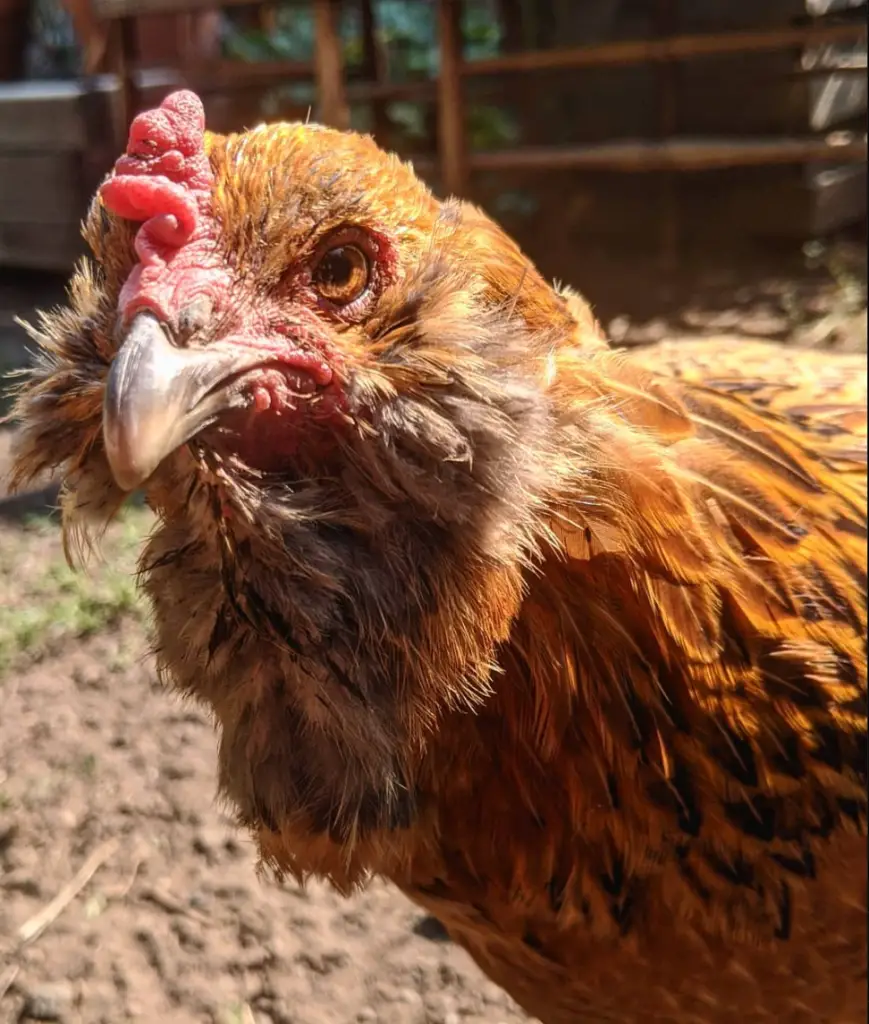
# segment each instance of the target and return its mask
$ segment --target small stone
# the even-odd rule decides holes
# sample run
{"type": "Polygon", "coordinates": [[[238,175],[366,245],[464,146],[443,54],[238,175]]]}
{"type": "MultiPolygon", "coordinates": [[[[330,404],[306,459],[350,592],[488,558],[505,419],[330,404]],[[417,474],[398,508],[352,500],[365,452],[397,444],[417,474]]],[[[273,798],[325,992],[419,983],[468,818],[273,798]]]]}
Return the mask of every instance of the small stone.
{"type": "Polygon", "coordinates": [[[790,327],[787,318],[770,313],[758,312],[741,317],[739,325],[741,332],[749,336],[768,338],[773,337],[783,337],[788,334],[790,327]]]}
{"type": "Polygon", "coordinates": [[[738,327],[740,322],[740,314],[738,310],[724,310],[688,309],[681,316],[682,324],[691,329],[712,332],[726,332],[738,327]]]}
{"type": "Polygon", "coordinates": [[[368,1024],[368,1022],[376,1022],[378,1019],[377,1011],[373,1007],[367,1006],[359,1010],[356,1016],[356,1021],[360,1024],[368,1024]]]}
{"type": "Polygon", "coordinates": [[[617,316],[611,320],[608,326],[607,331],[609,337],[612,342],[619,344],[625,339],[631,326],[630,318],[623,316],[617,316]]]}
{"type": "Polygon", "coordinates": [[[625,345],[633,345],[655,343],[664,339],[671,332],[668,323],[661,319],[654,319],[644,323],[632,323],[621,340],[625,345]]]}
{"type": "Polygon", "coordinates": [[[73,1002],[73,993],[72,986],[65,982],[48,982],[34,986],[27,994],[23,1015],[25,1019],[40,1021],[62,1021],[68,1018],[73,1002]]]}
{"type": "Polygon", "coordinates": [[[507,1004],[507,996],[503,989],[491,982],[485,982],[481,989],[480,992],[483,1002],[487,1005],[492,1006],[503,1006],[507,1004]]]}
{"type": "Polygon", "coordinates": [[[199,827],[193,839],[193,847],[195,852],[203,856],[210,867],[217,864],[226,848],[227,835],[225,829],[218,827],[199,827]]]}

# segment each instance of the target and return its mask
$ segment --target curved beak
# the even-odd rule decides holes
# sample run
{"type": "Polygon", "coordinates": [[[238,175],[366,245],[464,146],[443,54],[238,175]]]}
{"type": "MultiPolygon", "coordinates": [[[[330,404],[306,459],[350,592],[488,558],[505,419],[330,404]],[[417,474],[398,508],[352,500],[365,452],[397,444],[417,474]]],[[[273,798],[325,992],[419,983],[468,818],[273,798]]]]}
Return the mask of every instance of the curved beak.
{"type": "Polygon", "coordinates": [[[220,387],[229,378],[250,368],[263,358],[251,350],[229,348],[218,343],[205,348],[183,348],[174,344],[167,331],[152,313],[142,312],[134,317],[109,371],[103,404],[103,437],[110,468],[118,485],[129,492],[140,486],[168,455],[215,420],[221,412],[242,401],[239,394],[220,387]]]}

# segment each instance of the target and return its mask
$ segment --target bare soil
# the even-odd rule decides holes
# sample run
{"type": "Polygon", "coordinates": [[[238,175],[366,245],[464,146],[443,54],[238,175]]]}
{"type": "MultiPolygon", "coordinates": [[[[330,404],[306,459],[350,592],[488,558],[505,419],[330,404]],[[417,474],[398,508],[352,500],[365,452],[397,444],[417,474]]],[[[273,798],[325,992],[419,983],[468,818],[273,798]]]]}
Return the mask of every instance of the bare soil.
{"type": "MultiPolygon", "coordinates": [[[[139,539],[148,526],[148,513],[133,507],[108,534],[104,562],[88,575],[74,574],[63,563],[56,519],[44,513],[44,496],[15,505],[3,500],[0,486],[0,1023],[37,1020],[109,1024],[130,1021],[172,1024],[509,1024],[528,1019],[445,938],[438,926],[387,885],[378,882],[352,899],[343,899],[319,884],[303,890],[256,876],[254,850],[215,801],[215,736],[206,716],[160,687],[148,654],[146,617],[130,576],[139,539]]],[[[809,283],[798,277],[761,278],[744,269],[703,290],[688,277],[665,293],[617,287],[601,272],[604,320],[625,345],[692,333],[765,336],[789,343],[866,351],[865,265],[848,260],[809,283]]],[[[0,304],[28,311],[29,295],[8,293],[0,304]]],[[[0,435],[0,479],[10,434],[0,435]]],[[[20,338],[13,356],[6,349],[6,366],[21,360],[20,338]]],[[[563,275],[595,293],[583,274],[563,275]]]]}

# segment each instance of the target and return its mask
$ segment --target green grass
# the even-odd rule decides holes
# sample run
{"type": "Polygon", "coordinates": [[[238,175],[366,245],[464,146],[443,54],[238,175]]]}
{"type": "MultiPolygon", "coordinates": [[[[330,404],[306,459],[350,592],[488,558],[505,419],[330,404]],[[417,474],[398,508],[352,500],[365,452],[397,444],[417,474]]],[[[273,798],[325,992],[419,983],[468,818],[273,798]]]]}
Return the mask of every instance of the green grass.
{"type": "Polygon", "coordinates": [[[73,571],[66,565],[61,546],[59,525],[56,518],[34,518],[17,528],[5,528],[0,535],[0,639],[0,675],[22,660],[36,658],[66,643],[105,629],[126,616],[143,617],[143,605],[136,589],[134,574],[138,552],[152,521],[151,513],[141,508],[129,508],[110,528],[101,547],[101,555],[87,570],[73,571]]]}

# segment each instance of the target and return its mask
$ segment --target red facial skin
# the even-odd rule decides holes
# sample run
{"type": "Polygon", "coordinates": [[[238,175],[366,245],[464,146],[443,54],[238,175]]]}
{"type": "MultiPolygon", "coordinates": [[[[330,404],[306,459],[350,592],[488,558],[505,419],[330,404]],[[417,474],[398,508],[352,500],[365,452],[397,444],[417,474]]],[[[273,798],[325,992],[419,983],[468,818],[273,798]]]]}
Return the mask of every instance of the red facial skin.
{"type": "MultiPolygon", "coordinates": [[[[139,312],[150,311],[176,332],[187,312],[202,303],[211,321],[221,323],[220,344],[250,345],[263,354],[262,364],[244,376],[249,406],[226,416],[222,424],[236,435],[231,448],[259,469],[277,469],[298,450],[300,439],[296,424],[302,414],[310,426],[340,424],[342,362],[314,300],[289,306],[267,298],[258,299],[256,310],[227,309],[234,279],[219,244],[220,226],[212,209],[213,174],[204,145],[205,117],[201,102],[193,92],[181,91],[168,96],[159,108],[138,115],[131,126],[126,154],[118,159],[113,176],[101,187],[103,205],[120,217],[143,223],[134,240],[138,261],[121,290],[118,307],[121,323],[126,327],[139,312]],[[316,391],[316,401],[299,399],[316,391]]],[[[391,267],[393,254],[383,238],[379,247],[379,270],[391,267]]],[[[316,441],[308,432],[306,447],[316,441]]]]}
{"type": "Polygon", "coordinates": [[[126,155],[118,159],[113,176],[102,186],[101,197],[106,207],[119,216],[144,223],[136,236],[135,249],[139,261],[124,285],[119,300],[119,312],[126,325],[138,311],[149,310],[171,326],[179,313],[201,295],[213,300],[227,291],[231,279],[213,244],[218,226],[211,212],[212,171],[204,148],[205,117],[201,102],[192,92],[178,92],[166,98],[160,108],[140,114],[131,125],[126,155]]]}

